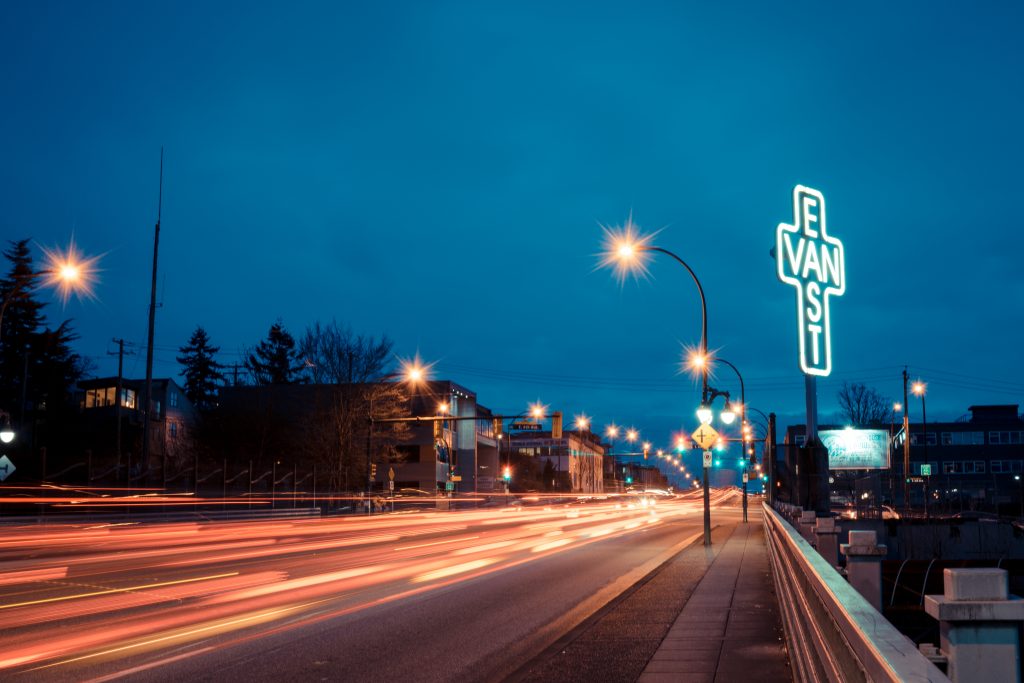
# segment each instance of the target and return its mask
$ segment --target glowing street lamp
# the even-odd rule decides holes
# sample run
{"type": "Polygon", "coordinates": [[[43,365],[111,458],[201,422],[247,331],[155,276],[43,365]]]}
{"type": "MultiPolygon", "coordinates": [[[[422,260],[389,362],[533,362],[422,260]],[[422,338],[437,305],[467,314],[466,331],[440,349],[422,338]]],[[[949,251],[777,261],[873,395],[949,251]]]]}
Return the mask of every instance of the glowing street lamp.
{"type": "Polygon", "coordinates": [[[80,298],[95,299],[94,287],[98,282],[98,265],[100,256],[86,258],[81,255],[72,240],[66,250],[43,248],[45,263],[43,268],[25,278],[15,280],[12,289],[8,292],[0,306],[0,330],[4,314],[13,301],[35,287],[37,278],[43,278],[42,286],[55,287],[64,306],[73,294],[80,298]]]}
{"type": "MultiPolygon", "coordinates": [[[[706,300],[702,285],[691,267],[677,255],[663,248],[651,244],[655,234],[642,235],[630,215],[624,227],[612,229],[603,226],[605,236],[603,257],[600,265],[613,267],[621,283],[632,273],[635,279],[638,275],[649,275],[648,265],[651,252],[662,253],[674,259],[687,270],[697,287],[701,302],[702,316],[702,324],[700,353],[705,359],[708,355],[707,320],[706,300]]],[[[704,365],[702,395],[706,403],[707,383],[707,369],[704,365]]]]}
{"type": "Polygon", "coordinates": [[[10,423],[10,416],[5,412],[0,411],[0,442],[7,444],[12,442],[15,437],[15,433],[10,423]]]}
{"type": "MultiPolygon", "coordinates": [[[[411,386],[418,386],[427,381],[430,365],[423,365],[417,354],[413,360],[400,360],[400,371],[383,376],[380,381],[397,380],[411,386]]],[[[369,426],[367,430],[366,451],[366,464],[367,488],[366,492],[367,514],[372,513],[372,506],[371,499],[373,487],[372,462],[372,443],[375,419],[373,413],[373,404],[374,396],[371,391],[369,398],[368,410],[369,426]]],[[[448,403],[442,403],[446,411],[448,403]]]]}
{"type": "MultiPolygon", "coordinates": [[[[923,432],[922,437],[924,462],[928,462],[928,435],[927,430],[926,399],[925,401],[927,385],[923,381],[919,380],[914,382],[911,388],[912,393],[920,397],[922,405],[922,426],[923,432]]],[[[925,518],[928,519],[928,489],[927,485],[928,479],[924,476],[924,492],[925,518]]],[[[909,439],[909,433],[905,436],[909,439]]],[[[905,476],[909,477],[909,473],[905,476]]]]}

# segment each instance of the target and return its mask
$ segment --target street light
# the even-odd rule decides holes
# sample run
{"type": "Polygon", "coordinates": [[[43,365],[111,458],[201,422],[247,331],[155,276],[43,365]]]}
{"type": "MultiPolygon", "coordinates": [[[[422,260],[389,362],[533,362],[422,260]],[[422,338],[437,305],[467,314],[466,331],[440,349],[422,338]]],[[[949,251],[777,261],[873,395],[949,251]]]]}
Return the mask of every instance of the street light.
{"type": "MultiPolygon", "coordinates": [[[[400,361],[401,370],[381,377],[379,381],[384,382],[390,379],[397,379],[403,382],[414,386],[425,382],[428,378],[428,373],[431,365],[423,365],[417,355],[414,359],[400,361]]],[[[373,402],[373,393],[372,389],[369,396],[368,413],[369,423],[367,432],[366,455],[367,487],[366,493],[367,515],[372,511],[372,502],[373,478],[371,465],[372,461],[372,440],[374,427],[373,402]]]]}
{"type": "Polygon", "coordinates": [[[64,305],[73,293],[80,298],[95,298],[93,289],[98,280],[98,264],[100,256],[85,258],[79,253],[72,240],[66,251],[43,248],[45,259],[45,266],[38,271],[29,273],[27,277],[15,278],[13,286],[0,305],[0,330],[2,330],[2,320],[9,305],[16,299],[35,287],[37,278],[43,277],[42,285],[55,287],[64,305]]]}
{"type": "Polygon", "coordinates": [[[6,444],[11,443],[14,439],[15,433],[10,423],[10,418],[8,413],[0,411],[0,442],[6,444]]]}
{"type": "MultiPolygon", "coordinates": [[[[922,435],[923,443],[923,459],[926,464],[928,461],[928,443],[927,428],[926,405],[925,397],[927,385],[923,381],[917,380],[912,386],[912,393],[920,397],[922,405],[922,415],[923,431],[922,435]]],[[[929,516],[928,505],[928,490],[927,477],[923,477],[924,481],[924,493],[925,517],[927,520],[929,516]]],[[[909,478],[909,472],[906,476],[909,478]]]]}

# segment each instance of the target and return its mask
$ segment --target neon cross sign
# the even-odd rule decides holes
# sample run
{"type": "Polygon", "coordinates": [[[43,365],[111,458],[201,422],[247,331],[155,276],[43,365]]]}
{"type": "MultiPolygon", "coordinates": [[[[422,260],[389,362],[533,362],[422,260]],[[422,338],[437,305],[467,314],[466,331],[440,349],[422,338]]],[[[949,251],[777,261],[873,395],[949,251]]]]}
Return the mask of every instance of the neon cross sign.
{"type": "Polygon", "coordinates": [[[841,296],[845,291],[844,249],[841,242],[827,233],[824,196],[818,191],[798,184],[793,191],[794,213],[793,224],[779,223],[777,230],[777,272],[780,280],[796,288],[800,368],[807,375],[828,376],[831,372],[831,353],[829,296],[841,296]]]}

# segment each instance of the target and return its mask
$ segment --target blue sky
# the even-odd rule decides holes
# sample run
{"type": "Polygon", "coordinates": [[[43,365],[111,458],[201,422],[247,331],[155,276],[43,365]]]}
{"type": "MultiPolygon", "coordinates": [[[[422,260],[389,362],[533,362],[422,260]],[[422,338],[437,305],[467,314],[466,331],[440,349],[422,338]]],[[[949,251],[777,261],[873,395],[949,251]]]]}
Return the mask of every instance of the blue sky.
{"type": "MultiPolygon", "coordinates": [[[[50,318],[71,317],[101,375],[116,371],[110,339],[120,336],[144,345],[159,149],[166,148],[156,375],[175,374],[174,352],[201,323],[232,363],[280,317],[296,335],[312,321],[336,319],[361,332],[391,335],[398,353],[436,361],[438,374],[469,386],[488,407],[511,412],[533,400],[641,429],[658,442],[683,425],[694,428],[695,384],[676,372],[681,346],[698,342],[701,310],[687,273],[669,260],[654,261],[650,280],[620,286],[608,271],[595,271],[603,225],[621,224],[630,216],[694,267],[708,294],[710,344],[745,373],[749,403],[767,412],[800,416],[803,384],[796,362],[795,296],[776,277],[770,250],[776,224],[792,219],[791,188],[801,182],[825,193],[831,232],[845,242],[848,292],[832,305],[834,375],[820,384],[822,422],[835,410],[835,391],[842,380],[861,381],[897,398],[903,364],[929,383],[929,419],[954,418],[976,403],[1018,403],[1024,395],[1021,171],[1023,136],[1021,9],[1018,3],[631,3],[200,3],[30,3],[6,7],[0,31],[0,232],[5,239],[32,237],[40,246],[59,246],[72,235],[88,253],[105,253],[98,301],[49,306],[50,318]]],[[[143,352],[126,363],[130,375],[144,375],[143,352]]],[[[730,373],[714,382],[736,391],[730,373]]]]}

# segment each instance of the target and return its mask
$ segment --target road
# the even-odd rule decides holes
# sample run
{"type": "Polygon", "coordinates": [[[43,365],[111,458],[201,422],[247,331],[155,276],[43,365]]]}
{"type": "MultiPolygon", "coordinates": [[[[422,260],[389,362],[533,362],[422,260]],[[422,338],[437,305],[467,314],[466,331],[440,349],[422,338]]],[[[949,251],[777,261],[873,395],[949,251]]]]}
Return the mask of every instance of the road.
{"type": "MultiPolygon", "coordinates": [[[[687,496],[644,506],[629,500],[321,519],[163,524],[109,524],[6,528],[0,547],[0,677],[9,680],[109,680],[126,676],[138,680],[497,680],[509,674],[700,535],[702,523],[700,498],[687,496]]],[[[734,503],[731,493],[718,493],[714,505],[734,503]]],[[[713,514],[735,517],[734,507],[722,507],[713,514]]]]}

